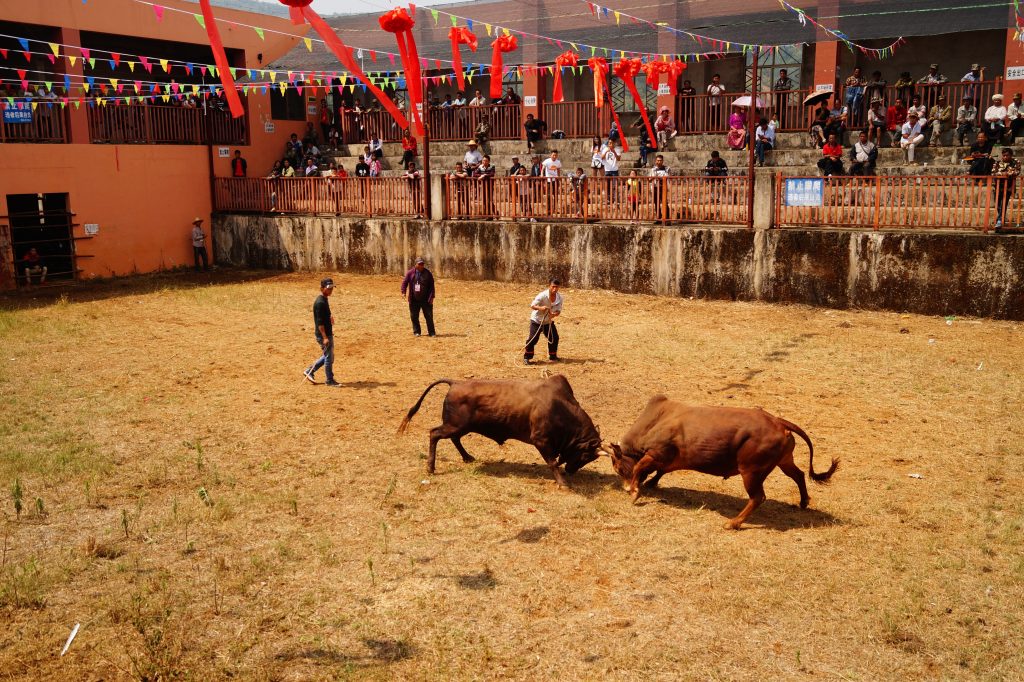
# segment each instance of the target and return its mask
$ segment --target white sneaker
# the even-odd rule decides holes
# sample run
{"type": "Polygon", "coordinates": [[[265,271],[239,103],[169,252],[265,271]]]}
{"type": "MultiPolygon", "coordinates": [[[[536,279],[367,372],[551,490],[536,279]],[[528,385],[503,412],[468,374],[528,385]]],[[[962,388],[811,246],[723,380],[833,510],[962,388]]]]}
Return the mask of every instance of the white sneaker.
{"type": "Polygon", "coordinates": [[[303,372],[304,376],[309,383],[314,384],[316,383],[311,370],[308,369],[303,372]]]}

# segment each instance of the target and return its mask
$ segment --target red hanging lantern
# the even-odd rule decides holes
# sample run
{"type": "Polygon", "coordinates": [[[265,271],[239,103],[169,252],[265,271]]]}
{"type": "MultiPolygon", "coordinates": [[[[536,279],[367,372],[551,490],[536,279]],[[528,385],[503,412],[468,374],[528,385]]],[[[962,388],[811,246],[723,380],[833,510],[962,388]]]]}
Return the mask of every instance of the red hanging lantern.
{"type": "Polygon", "coordinates": [[[640,59],[623,59],[616,64],[614,69],[615,73],[624,83],[626,87],[632,95],[637,105],[651,141],[656,140],[645,105],[639,94],[635,85],[635,77],[641,72],[642,66],[640,59]]]}
{"type": "MultiPolygon", "coordinates": [[[[422,80],[418,52],[412,31],[415,21],[404,8],[397,8],[384,13],[379,19],[379,23],[382,29],[395,34],[401,61],[405,71],[407,85],[415,123],[419,135],[423,135],[423,127],[420,109],[423,101],[422,90],[422,80]]],[[[414,6],[410,5],[414,14],[414,6]]]]}
{"type": "Polygon", "coordinates": [[[553,90],[553,103],[559,103],[564,101],[561,73],[564,67],[575,67],[578,63],[578,57],[573,51],[567,51],[555,58],[555,68],[553,90]]]}
{"type": "Polygon", "coordinates": [[[609,67],[606,59],[602,57],[593,57],[588,60],[588,65],[593,72],[594,80],[595,108],[601,109],[605,96],[607,96],[608,101],[616,127],[620,132],[620,138],[624,153],[629,151],[628,141],[623,133],[610,93],[607,82],[609,67]]]}
{"type": "Polygon", "coordinates": [[[211,48],[231,114],[235,119],[244,115],[244,108],[238,95],[228,62],[223,44],[209,0],[200,0],[200,4],[204,22],[211,48]]]}
{"type": "Polygon", "coordinates": [[[492,44],[493,48],[492,61],[490,73],[490,89],[489,94],[492,99],[497,99],[501,97],[502,93],[502,80],[503,64],[502,53],[514,51],[518,47],[515,35],[500,35],[492,44]]]}
{"type": "Polygon", "coordinates": [[[476,35],[466,27],[453,27],[449,29],[448,37],[451,41],[453,61],[453,66],[456,76],[459,90],[465,90],[465,77],[462,66],[459,45],[467,45],[472,52],[476,52],[478,44],[476,35]]]}

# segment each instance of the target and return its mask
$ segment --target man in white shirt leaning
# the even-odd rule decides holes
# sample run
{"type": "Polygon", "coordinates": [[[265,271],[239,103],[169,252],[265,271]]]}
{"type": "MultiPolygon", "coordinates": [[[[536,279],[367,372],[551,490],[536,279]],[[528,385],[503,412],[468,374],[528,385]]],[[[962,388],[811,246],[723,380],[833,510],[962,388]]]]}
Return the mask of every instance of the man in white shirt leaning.
{"type": "Polygon", "coordinates": [[[559,340],[558,332],[555,326],[555,318],[560,316],[563,306],[563,296],[559,293],[560,285],[560,279],[552,277],[549,281],[549,287],[537,295],[532,302],[529,334],[524,353],[524,364],[530,364],[534,356],[534,350],[541,334],[547,338],[549,361],[558,362],[559,358],[557,353],[559,340]]]}

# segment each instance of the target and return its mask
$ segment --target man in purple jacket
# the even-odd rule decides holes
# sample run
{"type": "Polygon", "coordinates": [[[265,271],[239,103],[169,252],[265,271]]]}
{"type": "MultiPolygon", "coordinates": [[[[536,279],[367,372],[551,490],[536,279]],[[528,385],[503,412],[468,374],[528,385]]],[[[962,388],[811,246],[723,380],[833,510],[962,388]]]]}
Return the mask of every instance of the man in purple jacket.
{"type": "Polygon", "coordinates": [[[408,301],[414,336],[421,336],[421,330],[419,318],[421,309],[426,322],[428,335],[432,337],[436,336],[433,318],[433,303],[435,295],[434,279],[430,271],[426,269],[423,258],[417,258],[415,266],[406,273],[401,286],[401,293],[408,301]]]}

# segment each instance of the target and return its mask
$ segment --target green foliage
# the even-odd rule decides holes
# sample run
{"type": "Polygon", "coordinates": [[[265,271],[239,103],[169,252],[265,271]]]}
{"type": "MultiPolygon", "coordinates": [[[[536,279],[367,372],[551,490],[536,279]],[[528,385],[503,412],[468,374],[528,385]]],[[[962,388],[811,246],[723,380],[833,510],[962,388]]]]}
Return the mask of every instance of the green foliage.
{"type": "Polygon", "coordinates": [[[16,516],[19,520],[23,509],[23,491],[20,479],[16,478],[11,490],[16,516]]]}

